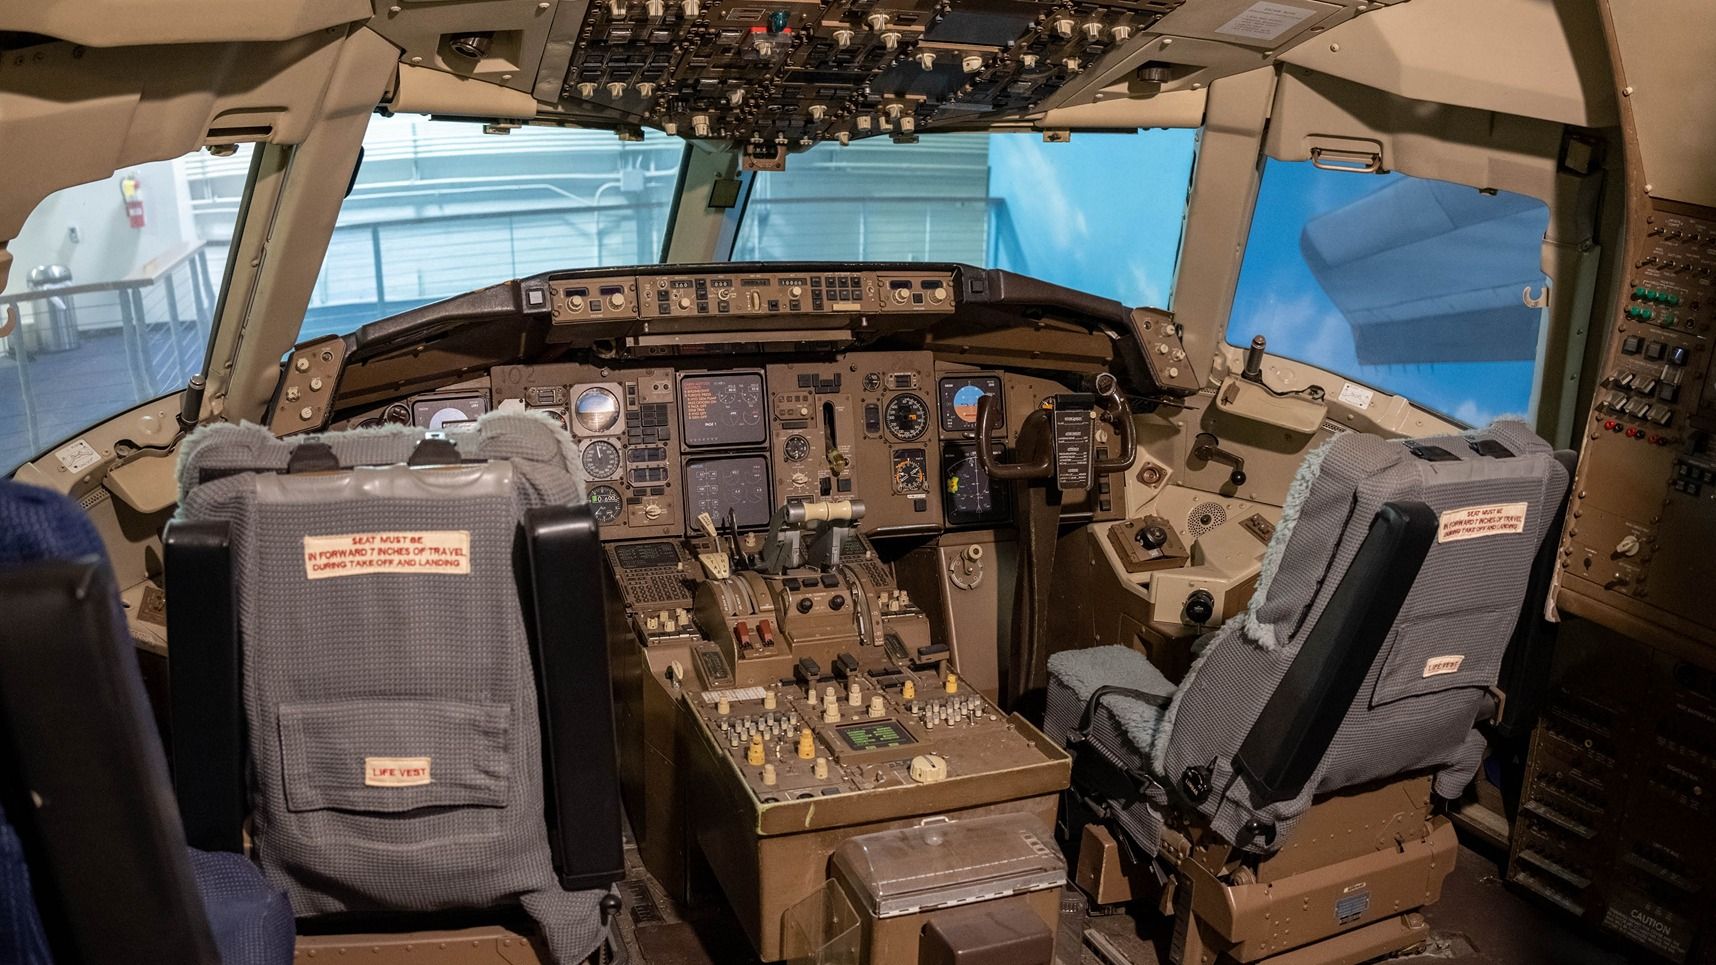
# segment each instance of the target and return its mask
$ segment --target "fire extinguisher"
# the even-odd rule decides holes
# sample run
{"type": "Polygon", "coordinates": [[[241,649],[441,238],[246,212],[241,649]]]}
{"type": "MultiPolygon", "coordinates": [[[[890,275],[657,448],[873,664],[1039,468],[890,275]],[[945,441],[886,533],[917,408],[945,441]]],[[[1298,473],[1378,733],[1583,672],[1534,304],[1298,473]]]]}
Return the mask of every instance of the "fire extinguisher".
{"type": "Polygon", "coordinates": [[[136,230],[146,227],[144,200],[141,184],[136,172],[132,172],[122,179],[120,184],[125,207],[130,226],[136,230]]]}

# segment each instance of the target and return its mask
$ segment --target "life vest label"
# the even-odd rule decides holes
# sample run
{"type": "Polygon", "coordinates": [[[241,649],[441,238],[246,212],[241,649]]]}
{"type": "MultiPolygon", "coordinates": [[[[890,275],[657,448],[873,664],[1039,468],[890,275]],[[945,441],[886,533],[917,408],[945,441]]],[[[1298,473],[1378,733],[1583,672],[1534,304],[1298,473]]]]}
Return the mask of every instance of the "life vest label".
{"type": "Polygon", "coordinates": [[[416,532],[377,532],[303,537],[305,576],[312,580],[372,573],[427,573],[470,574],[469,531],[420,531],[416,532]]]}
{"type": "Polygon", "coordinates": [[[375,787],[408,787],[432,784],[431,769],[431,757],[366,757],[364,761],[365,767],[365,785],[375,787]]]}
{"type": "Polygon", "coordinates": [[[1444,543],[1496,535],[1522,533],[1525,526],[1528,502],[1516,502],[1467,507],[1445,511],[1440,516],[1437,543],[1444,543]]]}
{"type": "Polygon", "coordinates": [[[1434,676],[1457,673],[1463,663],[1464,655],[1445,655],[1432,657],[1427,660],[1422,674],[1423,678],[1429,678],[1434,676]]]}

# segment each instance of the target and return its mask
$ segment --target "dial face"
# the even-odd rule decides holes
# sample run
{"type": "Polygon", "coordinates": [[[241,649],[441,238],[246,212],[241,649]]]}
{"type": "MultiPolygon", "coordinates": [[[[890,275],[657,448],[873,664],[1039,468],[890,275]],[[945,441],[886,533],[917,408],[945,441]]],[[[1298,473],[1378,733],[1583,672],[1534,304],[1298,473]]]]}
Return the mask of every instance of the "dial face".
{"type": "Polygon", "coordinates": [[[913,441],[923,436],[929,425],[928,407],[922,398],[912,393],[903,393],[896,396],[888,403],[885,414],[885,422],[890,432],[897,438],[903,441],[913,441]]]}
{"type": "Polygon", "coordinates": [[[578,425],[588,432],[597,433],[608,431],[618,420],[620,412],[618,400],[611,392],[604,388],[594,387],[586,390],[579,395],[574,406],[574,414],[578,425]]]}
{"type": "Polygon", "coordinates": [[[383,415],[382,419],[386,424],[409,425],[412,421],[412,409],[404,403],[395,403],[388,406],[383,415]]]}
{"type": "Polygon", "coordinates": [[[592,488],[588,495],[593,515],[599,524],[607,524],[619,519],[623,510],[623,500],[621,494],[613,487],[604,485],[592,488]]]}
{"type": "Polygon", "coordinates": [[[786,460],[794,463],[801,462],[809,456],[811,449],[811,444],[805,436],[796,434],[789,437],[784,444],[783,453],[786,460]]]}
{"type": "Polygon", "coordinates": [[[620,454],[618,449],[607,441],[596,441],[585,448],[582,457],[582,465],[592,479],[610,479],[618,471],[620,464],[620,454]]]}
{"type": "Polygon", "coordinates": [[[894,490],[898,493],[923,493],[927,487],[927,463],[924,451],[920,449],[895,451],[893,461],[893,480],[894,490]]]}

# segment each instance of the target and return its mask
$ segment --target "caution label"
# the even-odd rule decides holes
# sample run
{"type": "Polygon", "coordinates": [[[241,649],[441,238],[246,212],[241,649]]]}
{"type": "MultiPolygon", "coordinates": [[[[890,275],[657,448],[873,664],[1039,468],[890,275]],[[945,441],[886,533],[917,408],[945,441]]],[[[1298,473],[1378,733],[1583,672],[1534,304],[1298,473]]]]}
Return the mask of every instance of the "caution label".
{"type": "Polygon", "coordinates": [[[1524,531],[1528,503],[1523,502],[1467,507],[1441,513],[1437,542],[1443,543],[1502,534],[1517,534],[1524,531]]]}
{"type": "Polygon", "coordinates": [[[373,573],[429,573],[466,574],[470,572],[469,531],[421,531],[362,533],[303,537],[305,574],[311,580],[373,573]]]}
{"type": "Polygon", "coordinates": [[[431,770],[431,757],[365,757],[365,785],[379,787],[406,787],[426,785],[432,783],[431,770]]]}

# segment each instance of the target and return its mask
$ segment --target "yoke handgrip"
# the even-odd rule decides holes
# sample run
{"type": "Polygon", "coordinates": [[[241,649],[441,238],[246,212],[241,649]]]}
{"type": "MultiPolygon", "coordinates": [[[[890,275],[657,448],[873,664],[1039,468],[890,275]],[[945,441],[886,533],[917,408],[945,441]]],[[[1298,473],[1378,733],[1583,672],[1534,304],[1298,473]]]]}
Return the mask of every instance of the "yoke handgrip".
{"type": "Polygon", "coordinates": [[[979,396],[977,414],[977,432],[979,443],[975,449],[979,464],[991,479],[1010,480],[1045,478],[1053,476],[1052,453],[1045,452],[1038,460],[1032,462],[1004,463],[992,452],[988,443],[992,433],[995,409],[993,398],[987,394],[979,396]]]}

